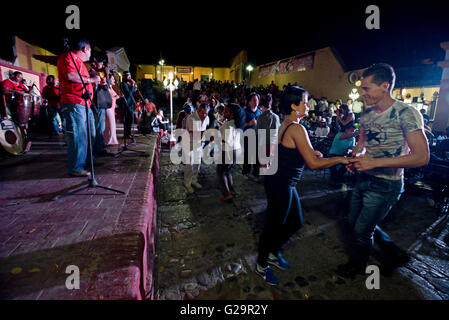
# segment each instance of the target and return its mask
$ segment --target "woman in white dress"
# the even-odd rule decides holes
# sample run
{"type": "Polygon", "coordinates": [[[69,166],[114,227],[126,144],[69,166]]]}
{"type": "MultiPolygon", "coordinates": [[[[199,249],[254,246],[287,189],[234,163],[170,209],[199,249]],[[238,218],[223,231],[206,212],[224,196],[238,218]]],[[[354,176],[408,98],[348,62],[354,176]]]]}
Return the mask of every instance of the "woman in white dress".
{"type": "Polygon", "coordinates": [[[116,121],[115,117],[116,101],[119,97],[112,87],[115,83],[115,79],[111,73],[110,76],[110,84],[109,91],[111,95],[112,99],[112,107],[106,110],[106,121],[104,135],[105,145],[117,145],[119,144],[116,133],[116,121]]]}

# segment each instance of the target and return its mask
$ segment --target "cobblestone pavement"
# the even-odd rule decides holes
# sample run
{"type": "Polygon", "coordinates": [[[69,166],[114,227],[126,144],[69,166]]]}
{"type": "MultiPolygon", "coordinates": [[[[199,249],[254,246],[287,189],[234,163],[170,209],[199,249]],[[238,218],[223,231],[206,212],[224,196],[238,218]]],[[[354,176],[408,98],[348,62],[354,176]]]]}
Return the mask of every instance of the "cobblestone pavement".
{"type": "MultiPolygon", "coordinates": [[[[238,195],[231,204],[222,204],[214,165],[202,165],[199,180],[203,187],[192,195],[187,194],[182,184],[183,166],[171,164],[168,150],[163,150],[160,157],[160,180],[158,202],[158,227],[155,298],[162,300],[196,299],[201,300],[239,300],[340,299],[445,299],[449,298],[447,254],[448,226],[447,218],[437,216],[437,211],[429,205],[423,192],[406,192],[382,226],[398,244],[413,255],[412,262],[389,277],[380,276],[380,290],[367,290],[365,283],[368,276],[359,275],[353,280],[339,277],[335,272],[337,265],[347,262],[348,234],[343,222],[347,211],[347,204],[350,188],[336,188],[329,184],[328,170],[306,171],[298,188],[301,196],[305,225],[292,239],[284,255],[293,267],[288,271],[274,271],[281,281],[280,286],[269,286],[253,272],[257,255],[257,244],[264,222],[266,200],[262,184],[244,179],[238,166],[234,170],[234,183],[238,195]]],[[[369,263],[380,265],[374,256],[369,263]]]]}
{"type": "Polygon", "coordinates": [[[0,162],[0,299],[131,299],[144,298],[141,267],[144,239],[140,227],[148,216],[147,204],[152,162],[157,139],[143,139],[148,145],[132,145],[137,149],[146,151],[150,157],[140,157],[130,152],[116,158],[98,158],[95,162],[96,179],[100,185],[123,191],[123,195],[99,188],[86,190],[74,195],[52,202],[54,197],[87,185],[87,177],[76,178],[68,176],[66,166],[67,157],[64,137],[56,137],[49,141],[44,135],[34,135],[32,150],[24,155],[15,157],[2,155],[0,162]],[[80,290],[68,290],[65,285],[67,277],[66,268],[69,264],[78,266],[80,273],[80,290]]]}

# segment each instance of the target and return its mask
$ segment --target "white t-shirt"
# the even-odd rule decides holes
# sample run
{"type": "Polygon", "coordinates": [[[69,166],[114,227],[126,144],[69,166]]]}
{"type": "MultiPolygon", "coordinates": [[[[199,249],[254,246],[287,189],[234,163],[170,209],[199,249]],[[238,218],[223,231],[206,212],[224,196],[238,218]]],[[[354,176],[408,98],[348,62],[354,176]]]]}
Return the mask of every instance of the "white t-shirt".
{"type": "MultiPolygon", "coordinates": [[[[365,133],[365,141],[366,154],[373,158],[390,158],[409,154],[409,149],[406,139],[406,134],[418,130],[423,130],[423,119],[421,113],[411,106],[400,101],[396,100],[391,107],[381,113],[377,113],[373,107],[369,108],[362,113],[360,120],[360,124],[365,133]]],[[[366,173],[382,178],[392,180],[397,180],[402,178],[404,170],[403,168],[394,168],[382,167],[367,171],[366,173]]]]}
{"type": "Polygon", "coordinates": [[[242,131],[236,129],[234,120],[229,120],[224,123],[220,128],[220,132],[222,141],[222,146],[224,151],[227,151],[238,150],[241,148],[240,139],[240,135],[242,131]]]}
{"type": "Polygon", "coordinates": [[[197,81],[195,82],[194,82],[193,86],[193,90],[201,90],[201,83],[197,81]]]}
{"type": "Polygon", "coordinates": [[[328,133],[329,135],[330,129],[330,128],[326,126],[327,127],[317,127],[315,131],[315,136],[320,137],[327,137],[328,133]]]}
{"type": "Polygon", "coordinates": [[[352,109],[353,113],[361,113],[363,110],[362,111],[363,103],[359,101],[355,101],[352,106],[352,109]]]}
{"type": "Polygon", "coordinates": [[[200,147],[202,142],[204,142],[204,137],[202,134],[207,128],[209,124],[209,118],[207,115],[203,122],[201,120],[196,110],[193,113],[188,116],[187,116],[185,124],[187,132],[188,131],[189,131],[190,139],[190,147],[192,151],[194,146],[193,143],[194,138],[193,131],[198,132],[200,133],[195,135],[198,137],[201,137],[200,142],[201,140],[200,147]]]}
{"type": "Polygon", "coordinates": [[[314,111],[317,104],[317,103],[313,98],[309,100],[310,110],[313,111],[314,111]]]}

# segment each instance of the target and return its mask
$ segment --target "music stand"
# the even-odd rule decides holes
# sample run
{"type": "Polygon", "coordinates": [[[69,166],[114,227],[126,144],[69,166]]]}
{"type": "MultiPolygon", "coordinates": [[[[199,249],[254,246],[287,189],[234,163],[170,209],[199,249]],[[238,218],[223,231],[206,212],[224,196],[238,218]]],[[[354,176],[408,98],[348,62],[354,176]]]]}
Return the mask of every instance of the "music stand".
{"type": "Polygon", "coordinates": [[[84,187],[78,189],[53,198],[52,200],[55,201],[65,197],[70,196],[87,189],[92,188],[99,188],[123,194],[125,194],[125,192],[103,186],[99,185],[95,178],[93,158],[91,138],[90,132],[89,119],[89,113],[88,100],[90,100],[92,107],[96,108],[91,98],[90,92],[88,91],[70,50],[70,47],[66,38],[64,44],[70,56],[82,83],[85,92],[80,96],[85,100],[86,118],[87,130],[88,144],[88,148],[90,156],[91,173],[90,178],[88,175],[88,185],[84,187]]]}

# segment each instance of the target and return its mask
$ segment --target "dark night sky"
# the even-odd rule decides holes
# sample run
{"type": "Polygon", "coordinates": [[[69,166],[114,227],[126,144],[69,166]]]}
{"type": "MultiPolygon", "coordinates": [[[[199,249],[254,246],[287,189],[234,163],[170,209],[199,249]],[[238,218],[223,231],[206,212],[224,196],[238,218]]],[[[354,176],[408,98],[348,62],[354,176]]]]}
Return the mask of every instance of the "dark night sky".
{"type": "Polygon", "coordinates": [[[132,63],[155,64],[162,54],[168,64],[215,66],[228,66],[233,56],[243,49],[247,49],[249,61],[255,64],[261,64],[330,45],[336,47],[349,69],[360,68],[375,62],[387,62],[397,67],[413,65],[427,58],[437,61],[444,59],[444,52],[440,47],[439,42],[449,41],[449,5],[432,1],[392,1],[388,2],[372,1],[336,1],[332,4],[324,1],[313,1],[315,5],[304,5],[301,0],[287,1],[210,1],[206,2],[184,1],[180,4],[167,1],[128,1],[92,1],[63,1],[53,2],[37,1],[27,2],[17,1],[3,6],[10,17],[1,21],[3,27],[1,51],[2,59],[8,51],[8,38],[14,34],[28,42],[45,48],[57,54],[61,53],[62,37],[79,33],[65,29],[66,14],[64,9],[70,4],[77,4],[81,12],[81,33],[95,46],[105,49],[116,46],[124,47],[132,63]],[[365,9],[370,3],[380,7],[380,30],[367,30],[365,26],[366,14],[365,9]]]}

